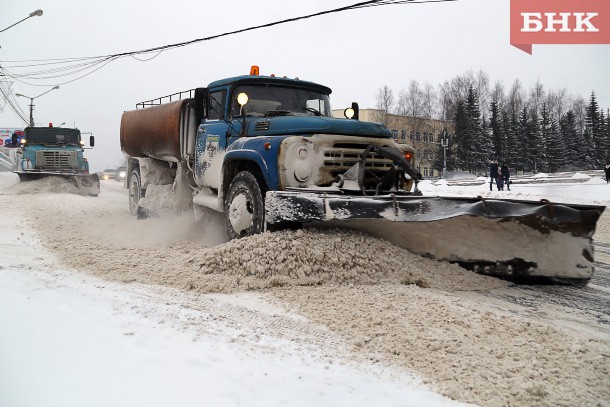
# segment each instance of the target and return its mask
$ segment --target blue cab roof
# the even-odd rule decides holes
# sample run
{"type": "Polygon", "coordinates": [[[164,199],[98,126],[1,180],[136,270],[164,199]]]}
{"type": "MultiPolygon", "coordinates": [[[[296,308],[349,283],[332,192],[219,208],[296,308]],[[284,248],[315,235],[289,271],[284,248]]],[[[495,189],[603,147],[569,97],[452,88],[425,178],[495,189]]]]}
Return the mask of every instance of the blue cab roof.
{"type": "Polygon", "coordinates": [[[208,85],[208,88],[212,88],[228,86],[241,84],[262,83],[291,86],[300,87],[310,89],[314,89],[322,93],[330,95],[332,91],[330,88],[313,82],[296,79],[266,76],[252,75],[243,75],[219,80],[212,82],[208,85]]]}

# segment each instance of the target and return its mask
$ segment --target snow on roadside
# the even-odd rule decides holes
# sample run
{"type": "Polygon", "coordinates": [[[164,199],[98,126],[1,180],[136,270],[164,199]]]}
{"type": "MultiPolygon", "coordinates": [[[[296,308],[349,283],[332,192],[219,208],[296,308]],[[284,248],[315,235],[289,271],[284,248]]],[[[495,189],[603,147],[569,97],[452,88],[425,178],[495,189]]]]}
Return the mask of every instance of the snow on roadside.
{"type": "Polygon", "coordinates": [[[573,174],[570,178],[575,179],[587,179],[591,177],[589,175],[577,172],[578,173],[573,174]]]}
{"type": "Polygon", "coordinates": [[[424,195],[474,197],[480,196],[484,198],[500,198],[537,201],[545,199],[555,202],[578,204],[608,205],[610,201],[610,186],[605,181],[598,177],[591,177],[583,173],[583,177],[578,179],[589,179],[585,182],[567,183],[543,183],[525,184],[511,183],[510,191],[506,189],[498,191],[494,184],[493,191],[489,191],[489,181],[479,185],[457,186],[439,182],[433,183],[429,181],[420,182],[420,188],[424,195]]]}
{"type": "Polygon", "coordinates": [[[0,191],[1,191],[9,187],[18,183],[19,181],[18,175],[11,172],[0,172],[0,191]]]}

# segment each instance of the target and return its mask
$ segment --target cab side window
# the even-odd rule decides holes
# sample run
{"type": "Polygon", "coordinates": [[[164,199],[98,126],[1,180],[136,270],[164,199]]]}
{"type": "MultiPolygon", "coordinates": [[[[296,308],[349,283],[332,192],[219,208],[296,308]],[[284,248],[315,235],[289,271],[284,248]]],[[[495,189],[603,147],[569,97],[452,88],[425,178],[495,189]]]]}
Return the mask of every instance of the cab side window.
{"type": "Polygon", "coordinates": [[[219,120],[225,118],[225,112],[226,90],[222,90],[220,91],[210,92],[209,106],[208,111],[208,120],[219,120]]]}

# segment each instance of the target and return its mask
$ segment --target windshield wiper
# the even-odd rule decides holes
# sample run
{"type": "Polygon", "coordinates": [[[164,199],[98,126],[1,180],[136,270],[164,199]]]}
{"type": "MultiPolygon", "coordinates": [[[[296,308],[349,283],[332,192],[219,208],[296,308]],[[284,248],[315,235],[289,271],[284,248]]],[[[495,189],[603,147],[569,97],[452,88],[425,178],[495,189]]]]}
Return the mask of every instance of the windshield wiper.
{"type": "Polygon", "coordinates": [[[310,107],[304,107],[304,110],[310,112],[314,113],[314,115],[318,116],[322,116],[322,113],[318,110],[314,108],[310,107]]]}
{"type": "Polygon", "coordinates": [[[269,110],[265,115],[265,117],[284,116],[290,115],[291,111],[287,110],[269,110]]]}

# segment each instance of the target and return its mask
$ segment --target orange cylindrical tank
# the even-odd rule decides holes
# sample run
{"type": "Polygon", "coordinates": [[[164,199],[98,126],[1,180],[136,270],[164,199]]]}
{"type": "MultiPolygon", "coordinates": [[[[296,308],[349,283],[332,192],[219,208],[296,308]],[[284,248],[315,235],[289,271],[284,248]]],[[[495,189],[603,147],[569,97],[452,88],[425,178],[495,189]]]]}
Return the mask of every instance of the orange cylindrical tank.
{"type": "Polygon", "coordinates": [[[151,157],[159,160],[177,162],[182,160],[181,151],[181,145],[183,141],[181,125],[181,117],[186,105],[192,99],[182,99],[177,101],[151,107],[124,112],[121,121],[120,136],[121,150],[128,155],[136,157],[151,157]]]}

